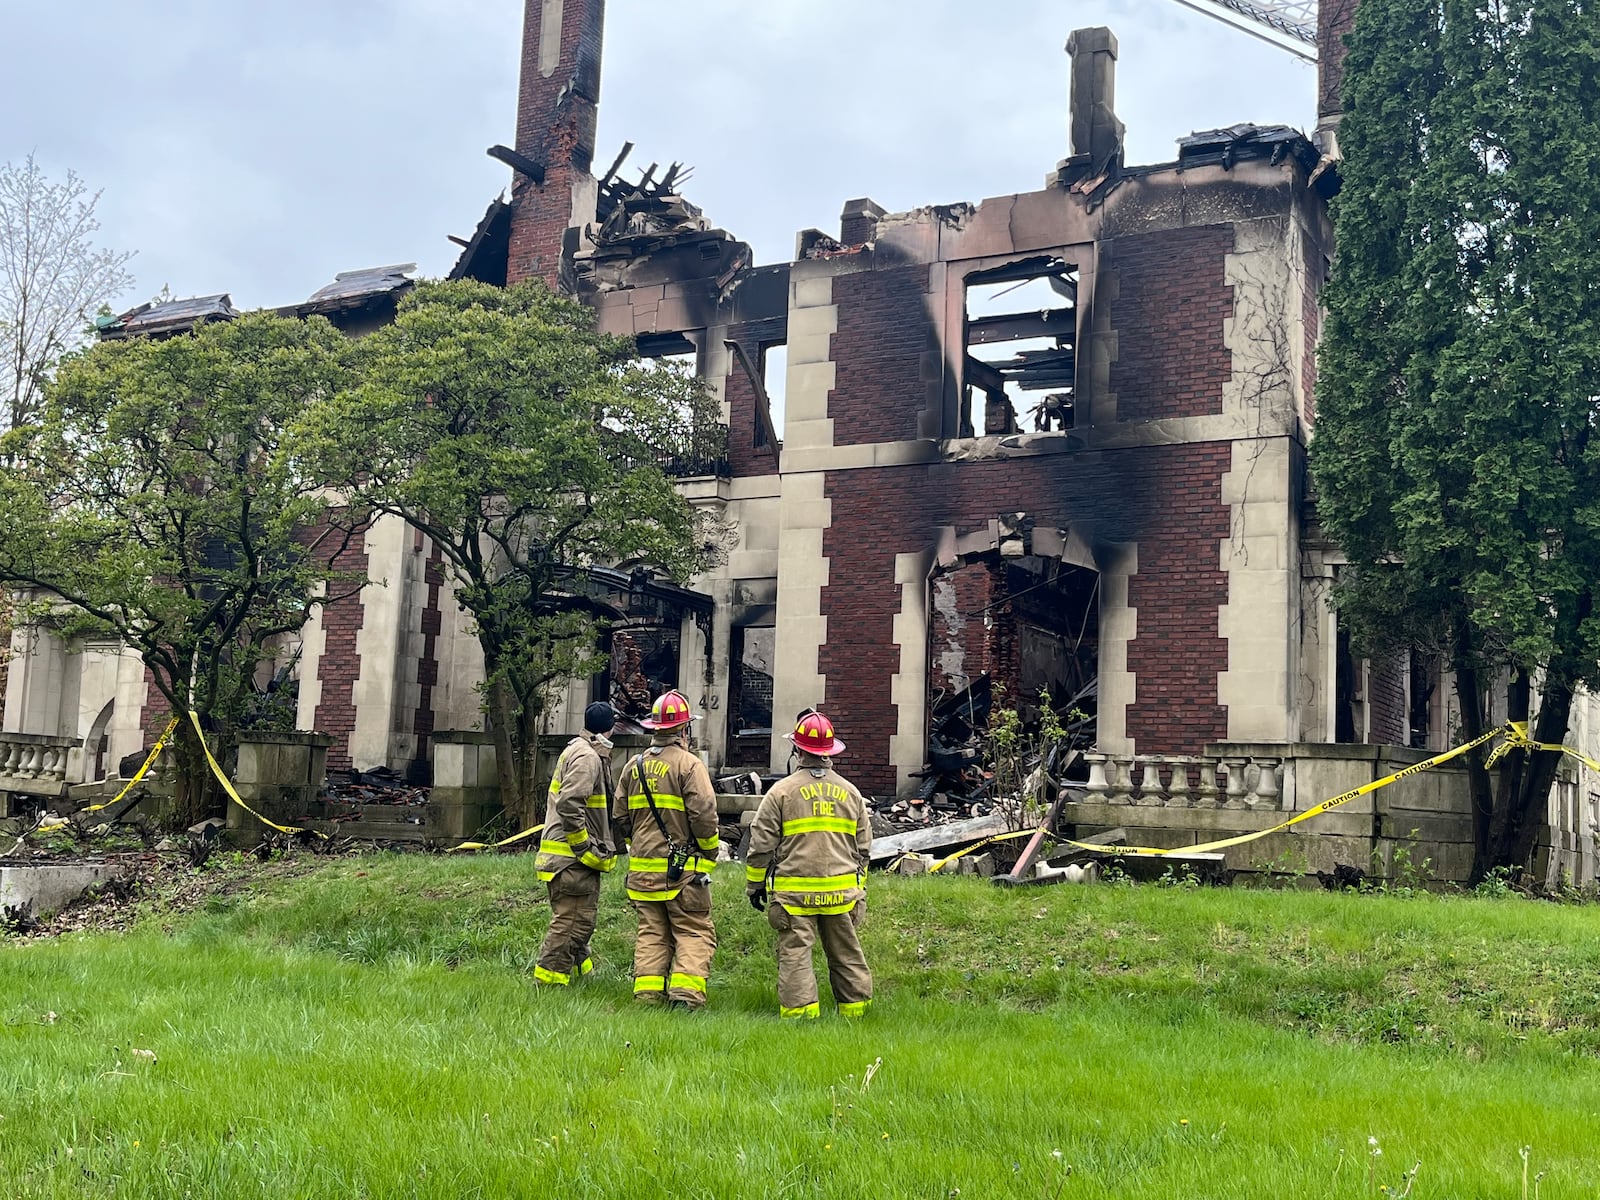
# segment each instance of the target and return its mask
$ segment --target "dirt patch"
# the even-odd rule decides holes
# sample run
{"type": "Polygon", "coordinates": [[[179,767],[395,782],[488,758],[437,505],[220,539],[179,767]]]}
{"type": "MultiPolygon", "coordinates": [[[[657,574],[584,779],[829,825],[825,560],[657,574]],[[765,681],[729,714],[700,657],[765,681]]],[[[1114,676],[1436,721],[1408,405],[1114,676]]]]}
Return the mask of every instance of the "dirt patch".
{"type": "MultiPolygon", "coordinates": [[[[0,938],[10,941],[30,941],[82,932],[125,932],[145,918],[181,915],[199,909],[214,897],[237,894],[276,880],[307,874],[325,860],[320,856],[287,853],[260,862],[255,856],[232,853],[212,854],[201,867],[193,865],[187,851],[97,851],[95,860],[120,865],[127,873],[94,888],[56,913],[40,918],[29,917],[0,926],[0,938]]],[[[69,862],[74,857],[67,852],[29,855],[33,862],[69,862]]]]}

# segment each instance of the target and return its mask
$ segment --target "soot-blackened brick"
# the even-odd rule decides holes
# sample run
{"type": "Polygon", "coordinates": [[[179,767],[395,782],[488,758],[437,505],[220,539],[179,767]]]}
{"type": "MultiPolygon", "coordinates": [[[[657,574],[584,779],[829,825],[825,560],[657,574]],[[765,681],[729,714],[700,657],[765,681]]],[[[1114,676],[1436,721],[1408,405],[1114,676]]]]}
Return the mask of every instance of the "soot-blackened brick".
{"type": "Polygon", "coordinates": [[[1393,656],[1371,661],[1367,680],[1370,700],[1370,727],[1367,739],[1369,743],[1404,746],[1409,744],[1409,738],[1405,696],[1408,661],[1404,656],[1393,656]]]}

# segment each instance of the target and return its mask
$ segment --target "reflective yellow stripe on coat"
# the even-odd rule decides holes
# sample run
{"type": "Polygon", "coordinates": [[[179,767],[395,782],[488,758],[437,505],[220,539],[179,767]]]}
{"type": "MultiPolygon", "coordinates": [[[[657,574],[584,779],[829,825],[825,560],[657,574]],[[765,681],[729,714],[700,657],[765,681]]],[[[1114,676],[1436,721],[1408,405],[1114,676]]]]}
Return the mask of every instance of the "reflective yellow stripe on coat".
{"type": "Polygon", "coordinates": [[[789,837],[810,832],[834,832],[846,834],[853,838],[857,831],[857,821],[849,818],[813,816],[785,821],[782,826],[782,836],[789,837]]]}
{"type": "Polygon", "coordinates": [[[858,873],[853,872],[848,874],[812,877],[776,875],[772,889],[779,892],[812,893],[836,891],[859,886],[860,878],[858,873]]]}

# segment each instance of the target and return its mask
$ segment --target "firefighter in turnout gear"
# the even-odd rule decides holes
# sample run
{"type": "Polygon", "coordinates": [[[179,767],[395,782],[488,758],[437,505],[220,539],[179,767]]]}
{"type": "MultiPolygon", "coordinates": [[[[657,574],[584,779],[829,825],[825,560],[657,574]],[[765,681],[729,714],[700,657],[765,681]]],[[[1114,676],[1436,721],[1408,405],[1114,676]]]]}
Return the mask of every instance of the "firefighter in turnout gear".
{"type": "Polygon", "coordinates": [[[753,907],[764,911],[777,934],[778,998],[782,1018],[815,1018],[819,1014],[818,989],[812,962],[812,949],[819,937],[827,960],[832,993],[841,1016],[860,1017],[871,1003],[872,978],[857,932],[865,913],[865,877],[872,837],[866,802],[857,788],[831,769],[830,759],[845,749],[828,717],[814,711],[803,715],[790,738],[799,753],[799,769],[775,785],[763,798],[753,823],[746,868],[747,891],[753,907]]]}
{"type": "Polygon", "coordinates": [[[720,844],[714,790],[705,764],[687,747],[687,734],[694,717],[684,694],[672,689],[655,701],[651,717],[640,722],[654,733],[650,749],[628,761],[619,778],[613,814],[619,828],[629,829],[630,857],[626,887],[639,919],[634,964],[634,999],[656,1005],[668,1000],[694,1009],[706,1005],[707,979],[716,943],[711,916],[710,876],[720,844]]]}
{"type": "Polygon", "coordinates": [[[614,869],[616,861],[607,809],[611,793],[610,739],[616,716],[611,704],[597,701],[586,709],[584,732],[567,744],[555,766],[536,864],[539,879],[547,884],[552,918],[537,961],[534,980],[541,984],[565,985],[592,970],[589,942],[595,928],[602,874],[614,869]]]}

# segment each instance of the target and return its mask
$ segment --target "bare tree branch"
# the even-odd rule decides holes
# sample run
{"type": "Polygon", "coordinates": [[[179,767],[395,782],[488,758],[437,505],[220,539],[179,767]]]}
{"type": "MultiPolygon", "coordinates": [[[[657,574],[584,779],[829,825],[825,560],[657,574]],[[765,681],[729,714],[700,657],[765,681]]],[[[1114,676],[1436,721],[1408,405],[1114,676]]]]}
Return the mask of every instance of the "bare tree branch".
{"type": "Polygon", "coordinates": [[[37,417],[44,383],[59,356],[83,343],[95,310],[129,288],[134,280],[126,268],[133,254],[97,248],[94,239],[100,225],[93,214],[101,193],[91,191],[71,170],[62,183],[51,183],[31,154],[19,164],[0,165],[0,429],[25,425],[37,417]]]}

